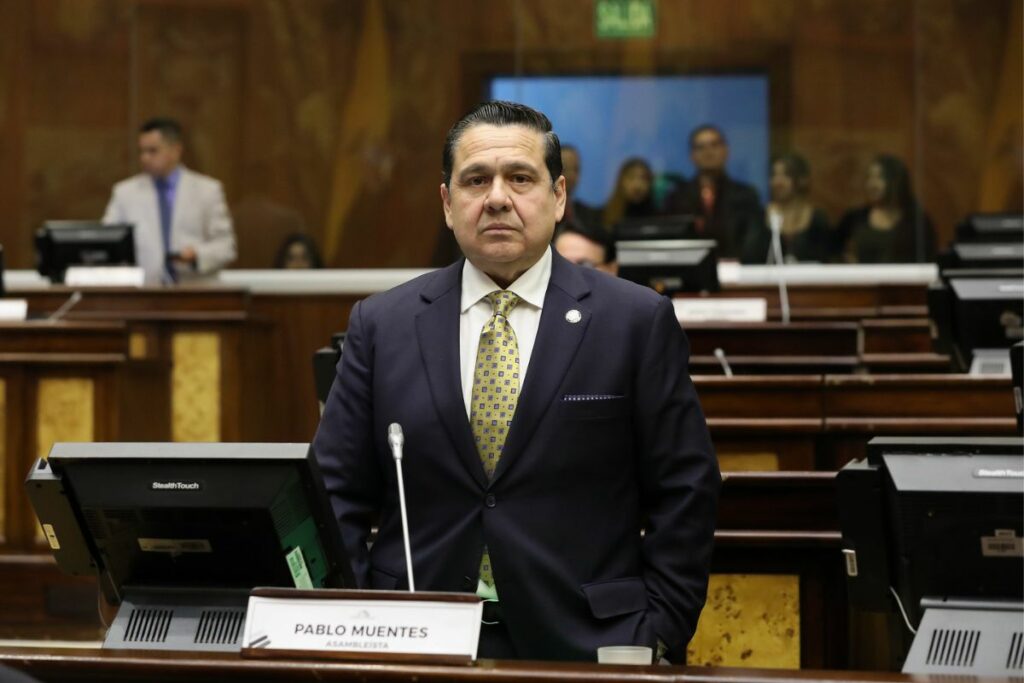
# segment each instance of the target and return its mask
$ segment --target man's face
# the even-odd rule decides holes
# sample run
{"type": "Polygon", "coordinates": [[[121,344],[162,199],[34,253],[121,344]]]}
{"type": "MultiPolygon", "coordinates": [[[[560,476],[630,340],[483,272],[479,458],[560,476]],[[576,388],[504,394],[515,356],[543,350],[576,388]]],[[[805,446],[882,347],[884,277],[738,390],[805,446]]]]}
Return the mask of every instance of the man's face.
{"type": "Polygon", "coordinates": [[[561,157],[566,186],[566,192],[569,197],[572,197],[578,183],[580,172],[580,161],[578,152],[574,149],[569,149],[563,148],[561,151],[561,157]]]}
{"type": "Polygon", "coordinates": [[[565,259],[575,264],[587,267],[597,267],[603,264],[605,260],[605,250],[603,246],[586,238],[582,235],[572,232],[564,232],[554,241],[554,248],[565,259]]]}
{"type": "Polygon", "coordinates": [[[497,126],[482,123],[466,129],[455,145],[450,189],[443,183],[440,188],[446,222],[467,258],[504,287],[538,261],[550,243],[556,222],[563,217],[566,198],[564,177],[560,176],[554,186],[544,162],[544,138],[541,133],[521,126],[497,126]]]}
{"type": "Polygon", "coordinates": [[[181,142],[168,142],[158,130],[140,133],[138,141],[140,166],[145,173],[155,177],[164,177],[171,173],[179,164],[181,156],[181,142]]]}
{"type": "Polygon", "coordinates": [[[721,173],[724,169],[728,155],[728,148],[721,136],[715,130],[703,130],[695,136],[691,149],[691,159],[698,171],[704,173],[721,173]]]}

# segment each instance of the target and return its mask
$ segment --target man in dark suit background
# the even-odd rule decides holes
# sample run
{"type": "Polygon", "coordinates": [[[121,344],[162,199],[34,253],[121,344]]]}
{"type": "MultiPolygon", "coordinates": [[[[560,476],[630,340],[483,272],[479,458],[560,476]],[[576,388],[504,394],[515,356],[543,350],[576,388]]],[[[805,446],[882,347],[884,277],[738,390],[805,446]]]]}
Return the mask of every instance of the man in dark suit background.
{"type": "Polygon", "coordinates": [[[666,650],[668,660],[682,661],[705,600],[720,477],[704,418],[687,371],[688,345],[669,300],[634,284],[567,262],[549,248],[555,224],[563,216],[566,194],[557,139],[546,116],[520,104],[491,102],[479,106],[452,127],[445,142],[441,194],[445,216],[466,259],[358,303],[351,313],[344,353],[313,445],[358,583],[362,588],[393,589],[407,587],[396,479],[386,436],[388,423],[399,422],[405,430],[405,484],[416,587],[426,590],[475,592],[486,600],[480,657],[594,660],[599,645],[641,644],[666,650]],[[371,549],[366,545],[373,523],[380,527],[371,549]]]}
{"type": "Polygon", "coordinates": [[[581,169],[581,160],[579,150],[574,146],[562,144],[561,149],[562,173],[565,179],[566,191],[566,202],[564,214],[556,226],[556,236],[561,233],[563,226],[570,226],[585,229],[601,229],[601,220],[600,211],[588,205],[576,198],[575,191],[578,185],[581,169]]]}
{"type": "Polygon", "coordinates": [[[669,214],[688,214],[696,216],[695,237],[718,240],[718,257],[734,258],[744,263],[765,263],[770,242],[770,234],[766,225],[763,208],[753,187],[730,178],[725,170],[729,149],[724,133],[715,125],[705,124],[694,129],[689,137],[691,159],[697,170],[696,178],[678,188],[665,200],[665,212],[669,214]]]}

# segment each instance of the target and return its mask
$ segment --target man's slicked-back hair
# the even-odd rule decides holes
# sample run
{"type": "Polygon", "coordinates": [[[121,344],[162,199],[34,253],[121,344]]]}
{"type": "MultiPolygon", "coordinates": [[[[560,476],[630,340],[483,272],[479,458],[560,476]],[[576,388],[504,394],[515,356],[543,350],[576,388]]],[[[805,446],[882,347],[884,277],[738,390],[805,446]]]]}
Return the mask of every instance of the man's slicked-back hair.
{"type": "Polygon", "coordinates": [[[541,112],[520,103],[496,100],[480,103],[451,127],[447,134],[443,151],[442,163],[444,184],[450,188],[454,161],[454,150],[465,131],[476,125],[513,126],[518,125],[542,133],[545,143],[544,160],[551,177],[552,185],[562,174],[561,149],[558,137],[553,131],[550,120],[541,112]]]}
{"type": "Polygon", "coordinates": [[[159,132],[165,141],[172,143],[180,143],[182,139],[182,128],[179,122],[175,119],[164,117],[157,117],[146,120],[139,129],[139,133],[159,132]]]}

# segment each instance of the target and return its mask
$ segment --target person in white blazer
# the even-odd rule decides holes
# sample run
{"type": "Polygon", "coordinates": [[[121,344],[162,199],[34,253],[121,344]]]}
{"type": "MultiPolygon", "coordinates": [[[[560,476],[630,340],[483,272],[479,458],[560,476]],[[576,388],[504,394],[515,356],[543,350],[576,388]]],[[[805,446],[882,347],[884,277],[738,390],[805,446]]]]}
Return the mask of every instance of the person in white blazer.
{"type": "Polygon", "coordinates": [[[116,184],[102,220],[106,223],[133,223],[137,264],[144,269],[147,284],[180,283],[208,280],[236,258],[236,245],[232,222],[221,183],[215,179],[190,170],[181,163],[182,145],[180,125],[172,119],[158,118],[143,123],[139,135],[139,155],[142,172],[116,184]]]}

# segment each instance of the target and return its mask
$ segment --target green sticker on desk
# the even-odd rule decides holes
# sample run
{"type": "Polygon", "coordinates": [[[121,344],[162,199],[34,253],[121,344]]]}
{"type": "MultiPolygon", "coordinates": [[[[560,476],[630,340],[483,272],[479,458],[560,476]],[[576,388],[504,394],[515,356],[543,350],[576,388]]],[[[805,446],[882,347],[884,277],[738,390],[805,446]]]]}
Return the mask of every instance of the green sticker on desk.
{"type": "Polygon", "coordinates": [[[285,555],[290,570],[295,587],[301,589],[312,589],[313,585],[311,579],[301,548],[297,547],[285,555]]]}

